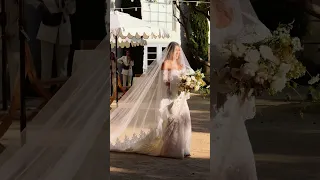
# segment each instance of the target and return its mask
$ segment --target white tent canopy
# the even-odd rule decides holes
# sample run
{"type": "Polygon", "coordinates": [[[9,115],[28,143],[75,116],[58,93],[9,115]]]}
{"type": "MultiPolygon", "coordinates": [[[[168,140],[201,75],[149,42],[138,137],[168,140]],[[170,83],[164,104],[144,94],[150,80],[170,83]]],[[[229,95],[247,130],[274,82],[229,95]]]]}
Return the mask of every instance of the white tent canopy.
{"type": "MultiPolygon", "coordinates": [[[[131,38],[131,39],[127,37],[128,38],[118,38],[117,46],[121,48],[129,48],[130,46],[134,47],[139,46],[143,46],[147,45],[147,41],[143,39],[139,38],[138,39],[136,38],[131,38]]],[[[116,40],[115,37],[111,36],[110,35],[110,40],[111,48],[115,48],[116,44],[116,40]]]]}
{"type": "Polygon", "coordinates": [[[170,36],[168,32],[165,28],[155,26],[150,23],[134,17],[128,14],[117,11],[110,11],[110,39],[111,47],[115,47],[115,42],[118,41],[118,47],[127,47],[131,45],[134,46],[143,46],[147,44],[147,42],[145,39],[169,38],[170,36]]]}

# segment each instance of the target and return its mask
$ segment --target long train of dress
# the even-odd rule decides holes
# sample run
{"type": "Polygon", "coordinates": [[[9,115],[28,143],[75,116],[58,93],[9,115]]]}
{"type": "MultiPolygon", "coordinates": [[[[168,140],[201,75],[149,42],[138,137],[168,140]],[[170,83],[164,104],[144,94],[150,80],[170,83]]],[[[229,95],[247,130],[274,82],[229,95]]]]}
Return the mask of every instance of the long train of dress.
{"type": "MultiPolygon", "coordinates": [[[[143,129],[133,126],[125,128],[124,136],[119,136],[115,141],[111,141],[110,148],[111,151],[126,152],[131,152],[150,155],[177,158],[183,158],[190,154],[191,126],[191,120],[189,108],[187,102],[189,98],[188,94],[184,93],[178,93],[178,86],[180,71],[175,70],[170,72],[170,77],[164,77],[165,79],[169,78],[171,85],[171,97],[162,99],[159,108],[159,109],[154,110],[159,112],[159,116],[152,127],[143,129]]],[[[164,85],[163,93],[167,93],[167,89],[164,85]]]]}

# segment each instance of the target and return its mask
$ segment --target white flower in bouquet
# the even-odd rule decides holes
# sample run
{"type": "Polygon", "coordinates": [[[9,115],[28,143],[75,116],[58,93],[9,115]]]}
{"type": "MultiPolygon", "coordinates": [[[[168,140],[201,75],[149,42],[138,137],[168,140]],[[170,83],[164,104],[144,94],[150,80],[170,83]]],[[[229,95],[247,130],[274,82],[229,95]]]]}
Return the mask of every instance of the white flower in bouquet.
{"type": "Polygon", "coordinates": [[[311,78],[308,82],[309,85],[312,85],[320,81],[320,78],[318,73],[317,75],[311,78]]]}
{"type": "Polygon", "coordinates": [[[277,77],[271,82],[270,86],[272,90],[273,89],[276,92],[280,92],[286,87],[287,79],[286,77],[277,77]]]}
{"type": "Polygon", "coordinates": [[[191,82],[191,78],[189,77],[187,77],[186,80],[187,82],[191,82]]]}
{"type": "Polygon", "coordinates": [[[264,80],[267,80],[268,78],[268,73],[264,71],[259,71],[255,74],[258,74],[256,76],[264,80]]]}
{"type": "Polygon", "coordinates": [[[249,50],[246,54],[244,59],[246,62],[253,63],[257,63],[260,59],[260,55],[259,51],[255,49],[250,49],[252,50],[249,50]]]}
{"type": "Polygon", "coordinates": [[[187,75],[183,74],[181,77],[181,79],[186,80],[187,79],[187,75]]]}
{"type": "Polygon", "coordinates": [[[185,85],[186,83],[186,86],[190,86],[191,85],[191,81],[186,81],[185,85]]]}
{"type": "Polygon", "coordinates": [[[281,63],[279,67],[278,74],[277,72],[278,76],[280,76],[281,77],[286,75],[290,70],[291,68],[291,64],[281,63]]]}
{"type": "Polygon", "coordinates": [[[263,59],[272,61],[273,63],[278,64],[280,63],[279,59],[274,55],[272,49],[269,47],[265,45],[261,45],[259,48],[259,50],[263,59]]]}
{"type": "Polygon", "coordinates": [[[295,38],[292,38],[293,51],[295,52],[303,50],[303,47],[302,47],[300,39],[297,37],[293,37],[295,38]]]}
{"type": "Polygon", "coordinates": [[[233,56],[237,57],[241,57],[242,55],[238,50],[237,46],[234,44],[232,44],[231,47],[231,52],[233,56]]]}
{"type": "Polygon", "coordinates": [[[259,84],[263,84],[265,81],[265,79],[261,77],[257,76],[255,78],[255,82],[259,84]]]}
{"type": "Polygon", "coordinates": [[[247,49],[247,47],[241,43],[236,43],[235,45],[237,49],[237,51],[241,57],[246,51],[247,49]]]}
{"type": "Polygon", "coordinates": [[[191,80],[196,81],[196,80],[195,76],[191,76],[191,80]]]}
{"type": "Polygon", "coordinates": [[[194,89],[194,91],[199,91],[200,87],[199,85],[196,85],[194,89]]]}
{"type": "Polygon", "coordinates": [[[253,77],[258,70],[259,69],[259,65],[256,63],[246,63],[242,66],[241,70],[242,68],[243,73],[249,75],[253,77]]]}
{"type": "Polygon", "coordinates": [[[245,53],[247,49],[247,47],[241,43],[234,43],[236,44],[231,44],[231,48],[229,49],[231,49],[231,53],[236,57],[242,57],[245,53]]]}

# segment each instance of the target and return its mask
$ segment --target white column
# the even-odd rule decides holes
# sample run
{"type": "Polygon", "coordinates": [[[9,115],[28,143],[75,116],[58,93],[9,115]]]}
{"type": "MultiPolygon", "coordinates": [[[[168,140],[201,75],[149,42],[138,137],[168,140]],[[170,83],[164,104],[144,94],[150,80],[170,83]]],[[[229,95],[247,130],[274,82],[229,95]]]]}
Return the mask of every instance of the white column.
{"type": "Polygon", "coordinates": [[[148,67],[148,61],[147,57],[148,53],[148,49],[147,51],[148,47],[146,46],[144,46],[144,50],[143,65],[143,73],[145,73],[148,67]]]}

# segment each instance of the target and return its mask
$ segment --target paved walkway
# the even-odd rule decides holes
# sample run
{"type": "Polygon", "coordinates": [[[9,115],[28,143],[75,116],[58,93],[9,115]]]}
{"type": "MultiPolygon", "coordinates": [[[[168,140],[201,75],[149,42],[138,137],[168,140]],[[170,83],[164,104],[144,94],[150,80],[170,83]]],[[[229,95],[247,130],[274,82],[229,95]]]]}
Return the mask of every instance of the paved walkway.
{"type": "Polygon", "coordinates": [[[253,148],[256,157],[257,169],[259,180],[320,180],[320,170],[319,172],[320,163],[320,106],[308,109],[306,113],[304,113],[304,119],[301,119],[299,114],[300,106],[279,101],[261,101],[257,101],[258,112],[256,118],[251,120],[247,121],[247,125],[248,131],[253,148]]]}

